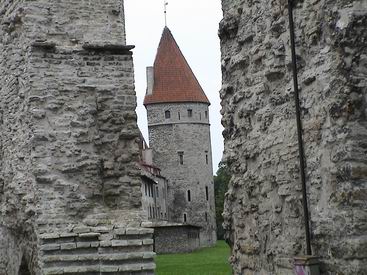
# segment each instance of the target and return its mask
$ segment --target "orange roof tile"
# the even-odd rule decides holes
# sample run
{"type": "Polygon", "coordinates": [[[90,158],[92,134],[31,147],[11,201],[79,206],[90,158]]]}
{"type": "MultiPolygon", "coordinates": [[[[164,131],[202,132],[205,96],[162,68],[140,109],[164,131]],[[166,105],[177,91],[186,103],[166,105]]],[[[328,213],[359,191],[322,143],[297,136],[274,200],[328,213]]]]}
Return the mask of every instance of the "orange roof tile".
{"type": "Polygon", "coordinates": [[[210,103],[199,83],[178,46],[169,29],[165,26],[159,45],[154,64],[154,83],[152,95],[146,95],[144,101],[144,105],[147,105],[156,103],[179,102],[200,102],[210,104],[210,103]]]}

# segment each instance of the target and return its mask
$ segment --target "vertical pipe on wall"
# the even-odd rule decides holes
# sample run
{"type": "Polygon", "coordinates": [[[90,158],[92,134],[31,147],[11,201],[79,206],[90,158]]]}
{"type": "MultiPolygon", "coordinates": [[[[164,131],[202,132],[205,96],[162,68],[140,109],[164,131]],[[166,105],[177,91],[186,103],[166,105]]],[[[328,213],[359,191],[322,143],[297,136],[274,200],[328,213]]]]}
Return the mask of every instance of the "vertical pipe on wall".
{"type": "Polygon", "coordinates": [[[312,255],[310,239],[310,235],[309,216],[307,200],[306,180],[305,171],[305,158],[304,153],[302,131],[302,127],[299,97],[298,82],[297,63],[296,58],[295,41],[295,37],[293,15],[293,0],[288,0],[288,8],[289,20],[290,36],[292,59],[293,78],[294,86],[294,95],[296,110],[297,131],[298,135],[299,158],[300,164],[300,169],[302,188],[302,197],[304,216],[304,222],[306,241],[306,255],[312,255]]]}

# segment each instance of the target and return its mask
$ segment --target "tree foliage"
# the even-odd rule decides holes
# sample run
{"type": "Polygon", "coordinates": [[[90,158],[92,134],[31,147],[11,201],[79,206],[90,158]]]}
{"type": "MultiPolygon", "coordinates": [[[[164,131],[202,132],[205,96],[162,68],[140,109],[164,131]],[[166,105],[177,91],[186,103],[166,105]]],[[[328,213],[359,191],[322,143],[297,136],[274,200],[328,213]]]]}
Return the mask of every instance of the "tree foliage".
{"type": "Polygon", "coordinates": [[[226,164],[220,161],[219,166],[217,172],[215,177],[214,175],[215,200],[216,221],[217,225],[217,238],[222,240],[224,236],[224,232],[222,224],[223,222],[223,217],[222,215],[224,207],[224,203],[225,193],[226,193],[228,189],[228,185],[231,177],[229,170],[226,164]]]}

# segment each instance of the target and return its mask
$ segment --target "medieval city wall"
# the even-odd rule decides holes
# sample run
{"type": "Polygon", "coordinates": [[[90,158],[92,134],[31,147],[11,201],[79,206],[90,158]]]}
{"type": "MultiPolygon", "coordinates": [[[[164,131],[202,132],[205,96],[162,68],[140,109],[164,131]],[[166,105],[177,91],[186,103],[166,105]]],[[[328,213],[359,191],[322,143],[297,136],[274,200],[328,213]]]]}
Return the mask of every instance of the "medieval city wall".
{"type": "MultiPolygon", "coordinates": [[[[225,202],[225,227],[228,239],[232,246],[231,263],[236,274],[292,274],[293,256],[305,254],[305,243],[295,111],[291,64],[287,2],[283,0],[222,0],[224,17],[220,25],[219,35],[221,39],[223,82],[221,93],[225,144],[225,160],[233,174],[225,202]]],[[[301,108],[305,149],[307,185],[309,198],[310,220],[313,254],[321,257],[321,274],[367,274],[367,215],[366,211],[367,193],[367,126],[366,122],[367,68],[367,1],[353,1],[305,0],[296,2],[294,11],[301,108]]]]}
{"type": "Polygon", "coordinates": [[[154,149],[154,163],[158,165],[162,170],[162,175],[169,179],[168,186],[168,198],[169,216],[170,220],[177,222],[184,222],[184,213],[187,218],[186,222],[190,224],[202,226],[201,235],[202,245],[211,245],[216,241],[215,228],[214,189],[212,170],[212,159],[208,105],[203,103],[165,103],[147,105],[148,122],[150,147],[154,149]],[[165,118],[165,111],[170,111],[170,118],[165,118]],[[183,153],[183,164],[180,164],[180,154],[183,153]],[[192,116],[188,117],[188,109],[192,110],[192,116]],[[191,201],[188,201],[188,190],[190,190],[191,201]],[[208,200],[206,200],[206,186],[208,189],[208,200]],[[208,164],[206,161],[206,155],[208,155],[208,164]],[[204,116],[207,111],[207,117],[204,116]]]}
{"type": "Polygon", "coordinates": [[[136,98],[134,88],[134,75],[131,48],[125,44],[123,1],[105,0],[96,2],[86,1],[40,1],[1,1],[0,6],[0,173],[0,275],[17,275],[20,267],[34,274],[123,274],[134,271],[138,274],[152,274],[154,269],[152,246],[152,230],[139,228],[142,218],[140,173],[136,165],[139,153],[138,143],[139,131],[136,122],[136,98]]]}

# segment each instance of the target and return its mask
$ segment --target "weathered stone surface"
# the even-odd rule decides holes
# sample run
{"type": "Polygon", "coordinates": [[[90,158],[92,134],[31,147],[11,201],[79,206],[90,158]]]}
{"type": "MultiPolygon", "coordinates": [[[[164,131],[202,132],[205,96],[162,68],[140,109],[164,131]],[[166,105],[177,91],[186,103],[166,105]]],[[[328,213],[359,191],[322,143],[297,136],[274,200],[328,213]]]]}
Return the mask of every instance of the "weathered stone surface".
{"type": "MultiPolygon", "coordinates": [[[[222,0],[224,17],[220,25],[219,35],[221,39],[223,82],[221,93],[225,144],[225,159],[233,174],[226,198],[224,215],[227,237],[233,248],[231,259],[235,274],[292,274],[293,256],[304,254],[305,247],[300,185],[297,140],[290,51],[287,1],[247,0],[222,0]]],[[[367,128],[366,120],[367,80],[367,35],[367,1],[344,1],[307,0],[295,2],[295,15],[296,41],[304,140],[307,166],[307,180],[311,221],[313,252],[321,257],[321,274],[367,274],[366,241],[367,214],[366,209],[366,169],[367,157],[366,150],[367,128]]]]}
{"type": "Polygon", "coordinates": [[[146,106],[148,118],[149,138],[151,148],[153,148],[154,163],[158,165],[162,170],[162,174],[168,179],[168,192],[167,196],[168,214],[168,220],[181,223],[185,223],[200,226],[200,246],[210,246],[214,244],[216,240],[214,207],[214,187],[212,173],[211,142],[210,137],[209,111],[208,104],[204,103],[191,102],[183,103],[168,103],[152,104],[146,106]],[[165,118],[165,111],[170,111],[171,115],[169,119],[165,118]],[[188,110],[191,110],[192,116],[188,116],[188,110]],[[180,154],[182,154],[182,164],[180,164],[180,154]],[[190,192],[190,200],[188,197],[188,192],[190,192]]]}
{"type": "MultiPolygon", "coordinates": [[[[136,98],[134,88],[134,76],[131,46],[126,46],[124,25],[123,2],[114,0],[88,1],[5,0],[0,3],[0,275],[16,275],[23,260],[31,274],[99,274],[108,264],[101,263],[99,249],[112,249],[114,227],[139,229],[142,218],[140,183],[140,174],[135,164],[138,159],[139,150],[138,145],[139,132],[136,122],[136,98]],[[46,262],[49,256],[64,255],[75,255],[75,259],[71,266],[69,260],[62,259],[46,262]],[[77,257],[80,252],[97,256],[96,261],[85,262],[77,257]]],[[[142,274],[153,273],[152,269],[148,270],[144,264],[153,262],[152,258],[146,260],[136,260],[132,268],[139,266],[142,274]]],[[[152,252],[152,244],[140,246],[137,252],[152,252]]],[[[134,252],[116,248],[116,253],[134,252]]],[[[122,273],[120,266],[114,274],[122,273]]],[[[148,233],[143,240],[153,237],[148,233]]]]}

